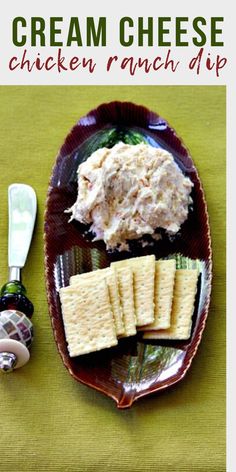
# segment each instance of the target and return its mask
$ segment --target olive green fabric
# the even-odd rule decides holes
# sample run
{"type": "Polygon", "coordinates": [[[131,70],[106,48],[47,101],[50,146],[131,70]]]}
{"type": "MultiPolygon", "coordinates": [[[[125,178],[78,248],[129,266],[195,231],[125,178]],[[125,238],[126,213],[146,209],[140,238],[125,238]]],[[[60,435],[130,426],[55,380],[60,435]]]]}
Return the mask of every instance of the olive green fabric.
{"type": "Polygon", "coordinates": [[[1,431],[0,438],[1,450],[0,471],[27,472],[31,471],[132,472],[146,471],[165,472],[225,471],[225,108],[225,87],[191,86],[75,87],[25,86],[0,88],[0,279],[1,285],[7,280],[7,186],[14,182],[23,182],[32,185],[36,189],[38,200],[38,214],[35,234],[27,264],[23,272],[23,281],[35,306],[34,318],[35,336],[30,362],[23,368],[11,374],[0,377],[0,417],[1,431]],[[130,410],[118,410],[112,400],[72,379],[62,363],[53,338],[47,307],[44,278],[43,229],[45,198],[50,174],[58,150],[70,129],[80,117],[99,104],[117,99],[131,101],[147,106],[165,117],[183,139],[189,150],[199,171],[207,199],[213,243],[214,271],[212,301],[206,328],[199,350],[190,370],[183,381],[161,394],[137,401],[130,410]]]}

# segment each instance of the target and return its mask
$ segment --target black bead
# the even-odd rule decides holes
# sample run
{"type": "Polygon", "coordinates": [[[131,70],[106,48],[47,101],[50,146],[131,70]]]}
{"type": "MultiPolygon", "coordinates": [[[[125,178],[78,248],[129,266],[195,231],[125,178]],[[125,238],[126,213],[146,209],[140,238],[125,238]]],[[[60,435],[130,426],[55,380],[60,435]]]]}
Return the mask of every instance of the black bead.
{"type": "Polygon", "coordinates": [[[3,295],[5,296],[0,297],[0,312],[6,310],[13,309],[20,311],[30,318],[32,317],[34,309],[33,305],[28,298],[24,295],[22,294],[10,293],[8,294],[3,295]]]}

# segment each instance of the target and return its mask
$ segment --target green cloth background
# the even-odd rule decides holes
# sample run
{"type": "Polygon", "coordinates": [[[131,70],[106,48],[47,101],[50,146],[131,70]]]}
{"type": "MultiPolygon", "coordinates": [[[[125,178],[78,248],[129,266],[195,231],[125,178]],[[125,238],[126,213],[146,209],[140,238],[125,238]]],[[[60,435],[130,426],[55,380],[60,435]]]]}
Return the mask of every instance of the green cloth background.
{"type": "Polygon", "coordinates": [[[35,335],[30,362],[23,368],[11,374],[0,377],[0,442],[1,446],[0,467],[1,472],[57,471],[74,472],[124,472],[152,471],[157,472],[211,472],[225,471],[225,133],[226,88],[221,86],[82,86],[13,86],[0,87],[0,281],[1,285],[7,280],[7,186],[14,182],[23,182],[34,186],[38,199],[38,213],[36,229],[26,267],[23,272],[23,281],[28,290],[28,295],[35,305],[34,321],[35,335]],[[113,401],[93,390],[74,381],[63,366],[54,341],[47,308],[44,277],[43,231],[45,199],[50,174],[59,148],[70,129],[80,117],[101,103],[117,99],[132,101],[149,107],[167,119],[187,145],[198,169],[204,188],[208,205],[213,245],[214,265],[213,291],[208,321],[199,350],[190,370],[183,381],[161,394],[145,398],[135,403],[130,410],[119,411],[113,401]]]}

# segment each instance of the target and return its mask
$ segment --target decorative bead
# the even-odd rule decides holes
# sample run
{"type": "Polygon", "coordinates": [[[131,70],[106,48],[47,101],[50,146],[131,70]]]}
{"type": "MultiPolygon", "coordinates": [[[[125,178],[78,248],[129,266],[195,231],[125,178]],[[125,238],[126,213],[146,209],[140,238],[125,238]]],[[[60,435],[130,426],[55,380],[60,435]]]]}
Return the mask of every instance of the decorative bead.
{"type": "Polygon", "coordinates": [[[33,314],[34,309],[33,305],[30,301],[25,295],[17,293],[7,293],[1,297],[0,298],[0,312],[4,311],[5,310],[17,310],[23,313],[28,317],[31,318],[33,314]]]}
{"type": "Polygon", "coordinates": [[[0,370],[5,373],[10,372],[14,369],[21,367],[27,363],[30,357],[30,354],[28,349],[25,345],[20,342],[13,339],[0,339],[0,370]]]}
{"type": "Polygon", "coordinates": [[[16,280],[6,283],[2,288],[0,294],[2,296],[9,293],[14,293],[26,295],[26,290],[22,283],[19,281],[14,281],[16,280]]]}
{"type": "Polygon", "coordinates": [[[33,326],[31,322],[25,314],[19,311],[15,310],[5,310],[0,313],[0,340],[7,339],[14,340],[24,344],[28,349],[31,344],[33,339],[33,326]]]}

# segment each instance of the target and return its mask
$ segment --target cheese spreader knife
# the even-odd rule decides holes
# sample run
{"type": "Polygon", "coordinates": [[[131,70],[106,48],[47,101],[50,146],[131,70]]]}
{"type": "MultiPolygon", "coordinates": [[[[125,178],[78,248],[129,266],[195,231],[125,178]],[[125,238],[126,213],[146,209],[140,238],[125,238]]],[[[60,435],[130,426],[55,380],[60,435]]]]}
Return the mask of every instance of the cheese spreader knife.
{"type": "Polygon", "coordinates": [[[31,186],[23,184],[18,184],[14,183],[8,187],[8,217],[9,221],[8,236],[8,254],[9,280],[2,288],[0,294],[0,371],[9,372],[24,365],[28,361],[30,356],[29,349],[33,339],[33,326],[30,320],[34,310],[33,305],[26,295],[26,290],[21,281],[21,270],[25,264],[30,246],[33,233],[37,209],[37,202],[35,192],[31,186]]]}

